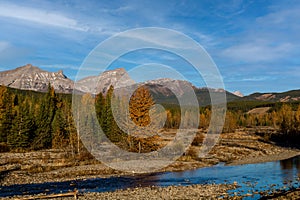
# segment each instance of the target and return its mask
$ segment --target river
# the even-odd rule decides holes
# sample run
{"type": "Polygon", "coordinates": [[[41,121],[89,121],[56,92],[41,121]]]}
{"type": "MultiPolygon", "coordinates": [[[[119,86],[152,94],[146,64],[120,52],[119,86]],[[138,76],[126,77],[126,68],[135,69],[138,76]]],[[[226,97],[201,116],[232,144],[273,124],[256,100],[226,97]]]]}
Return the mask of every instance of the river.
{"type": "MultiPolygon", "coordinates": [[[[180,172],[166,172],[141,175],[128,176],[105,178],[99,178],[83,180],[35,184],[29,184],[6,186],[0,186],[0,197],[7,197],[17,195],[47,193],[47,194],[56,193],[67,192],[71,190],[78,189],[80,193],[89,192],[96,192],[113,191],[117,189],[123,189],[136,187],[151,186],[189,185],[193,184],[220,183],[232,183],[237,182],[240,187],[230,191],[231,194],[244,194],[248,193],[253,194],[262,191],[271,191],[275,189],[281,189],[286,190],[300,187],[299,179],[300,175],[300,155],[292,158],[280,161],[232,166],[224,166],[222,163],[212,167],[202,168],[180,172]]],[[[259,194],[256,194],[248,199],[259,198],[259,194]]]]}

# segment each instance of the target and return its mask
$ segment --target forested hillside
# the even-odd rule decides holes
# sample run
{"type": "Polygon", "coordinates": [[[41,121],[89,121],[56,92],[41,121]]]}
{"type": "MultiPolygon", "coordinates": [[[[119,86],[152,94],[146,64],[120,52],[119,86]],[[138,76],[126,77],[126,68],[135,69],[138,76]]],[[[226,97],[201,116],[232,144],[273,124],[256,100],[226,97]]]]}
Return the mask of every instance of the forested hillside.
{"type": "Polygon", "coordinates": [[[0,140],[2,149],[30,149],[34,150],[52,148],[61,148],[68,145],[75,146],[76,131],[73,122],[71,111],[71,95],[56,94],[53,88],[49,86],[47,93],[41,93],[30,91],[17,90],[1,86],[0,89],[0,140]]]}
{"type": "MultiPolygon", "coordinates": [[[[72,116],[71,105],[71,101],[72,95],[64,94],[56,94],[53,88],[50,85],[47,93],[42,93],[12,89],[4,86],[0,86],[0,151],[33,150],[53,148],[66,148],[75,153],[78,151],[80,145],[72,116]]],[[[299,102],[285,103],[250,101],[229,102],[225,125],[223,131],[226,132],[231,132],[240,127],[268,126],[277,129],[278,133],[274,135],[267,135],[269,139],[286,142],[298,142],[300,133],[300,107],[299,102]],[[260,107],[268,107],[268,111],[264,113],[254,114],[248,113],[249,110],[260,107]]],[[[95,102],[95,106],[99,122],[105,133],[113,142],[126,141],[119,144],[122,148],[126,148],[132,151],[141,151],[137,146],[142,144],[143,151],[150,151],[159,147],[152,141],[159,140],[158,136],[147,139],[139,140],[130,136],[120,130],[113,118],[110,106],[110,102],[113,92],[113,86],[105,95],[100,93],[96,97],[92,97],[95,102]],[[151,146],[148,150],[145,146],[151,146]]],[[[163,127],[167,128],[179,128],[181,115],[179,106],[175,104],[165,103],[161,104],[166,108],[167,120],[163,127]]],[[[209,125],[211,113],[210,106],[201,107],[199,115],[200,119],[199,128],[207,129],[209,125]]],[[[149,118],[149,108],[141,115],[137,115],[138,110],[132,111],[133,120],[140,121],[136,118],[149,118]]],[[[132,102],[140,106],[138,102],[132,102]]],[[[152,98],[149,94],[147,98],[152,98]]],[[[143,98],[142,101],[147,101],[143,98]]]]}

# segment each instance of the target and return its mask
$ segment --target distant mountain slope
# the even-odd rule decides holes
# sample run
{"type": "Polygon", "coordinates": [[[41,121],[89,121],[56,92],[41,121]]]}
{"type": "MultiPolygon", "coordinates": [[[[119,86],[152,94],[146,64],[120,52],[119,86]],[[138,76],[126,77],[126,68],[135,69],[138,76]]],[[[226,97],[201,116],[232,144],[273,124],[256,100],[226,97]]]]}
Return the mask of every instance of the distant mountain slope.
{"type": "MultiPolygon", "coordinates": [[[[193,88],[198,101],[200,106],[204,106],[212,104],[211,103],[211,97],[210,95],[214,96],[216,102],[222,102],[223,94],[224,90],[207,88],[198,88],[194,86],[190,83],[186,81],[178,80],[170,80],[170,82],[166,85],[171,84],[169,85],[173,84],[173,91],[180,95],[184,95],[185,88],[189,86],[193,88]]],[[[145,85],[150,89],[150,90],[152,94],[158,103],[173,104],[178,104],[178,101],[176,95],[169,89],[159,84],[158,84],[155,79],[153,82],[152,80],[150,85],[147,81],[145,85]]],[[[227,91],[225,91],[227,101],[229,102],[232,101],[236,101],[241,99],[241,97],[235,95],[227,91]]]]}
{"type": "MultiPolygon", "coordinates": [[[[41,69],[30,64],[11,70],[0,72],[0,85],[4,85],[13,88],[24,90],[29,90],[41,92],[47,92],[49,82],[53,86],[57,93],[72,93],[74,89],[74,82],[66,77],[61,70],[57,72],[49,72],[41,69]]],[[[200,106],[208,105],[211,103],[210,94],[212,94],[218,99],[218,95],[225,91],[219,89],[199,88],[193,86],[190,82],[182,80],[175,80],[167,78],[161,78],[163,79],[151,80],[143,83],[151,92],[157,103],[178,104],[177,96],[184,95],[188,88],[193,88],[199,102],[200,106]]],[[[90,76],[78,81],[75,89],[80,92],[87,92],[96,94],[100,92],[105,93],[112,84],[116,88],[120,88],[128,86],[133,86],[135,84],[126,71],[126,70],[122,68],[112,70],[106,71],[96,76],[90,76]]],[[[293,90],[281,93],[256,93],[243,97],[240,92],[231,93],[226,91],[227,102],[238,101],[274,102],[281,102],[300,101],[300,90],[293,90]]]]}
{"type": "Polygon", "coordinates": [[[85,92],[94,93],[92,94],[105,93],[112,84],[115,87],[120,87],[128,85],[134,84],[134,80],[131,79],[128,74],[124,68],[117,68],[119,69],[109,70],[104,72],[97,76],[90,76],[77,81],[75,86],[77,90],[85,92]],[[121,81],[123,85],[119,85],[121,81]]]}
{"type": "MultiPolygon", "coordinates": [[[[46,92],[48,88],[48,84],[50,83],[58,93],[72,93],[74,89],[74,82],[65,76],[62,71],[54,72],[48,72],[41,69],[30,64],[11,70],[0,72],[0,85],[4,85],[13,88],[24,90],[29,90],[41,92],[46,92]]],[[[176,95],[181,97],[189,88],[193,88],[201,105],[206,105],[210,104],[209,88],[198,88],[192,85],[190,82],[182,80],[175,80],[167,78],[161,78],[163,79],[151,80],[140,84],[142,84],[149,88],[153,96],[158,103],[164,103],[177,104],[178,102],[176,95]]],[[[92,76],[86,77],[76,82],[75,86],[76,91],[81,92],[87,92],[95,94],[100,92],[105,93],[112,84],[116,88],[120,88],[130,86],[130,87],[135,85],[134,80],[131,79],[126,70],[122,68],[117,68],[119,69],[109,70],[104,72],[96,76],[92,76]]],[[[237,100],[239,97],[228,92],[226,92],[228,100],[237,100]]],[[[210,89],[211,93],[219,94],[221,91],[213,89],[210,89]]]]}
{"type": "Polygon", "coordinates": [[[280,93],[256,93],[243,97],[242,100],[262,101],[273,102],[287,102],[296,101],[300,101],[300,90],[293,90],[289,91],[280,93]]]}
{"type": "Polygon", "coordinates": [[[160,78],[162,79],[151,80],[144,83],[152,92],[153,93],[158,94],[162,94],[165,96],[170,96],[175,94],[179,96],[182,96],[185,92],[186,91],[191,88],[195,88],[190,82],[183,80],[176,80],[168,78],[160,78]]]}
{"type": "Polygon", "coordinates": [[[244,97],[244,94],[239,91],[234,91],[233,94],[240,97],[244,97]]]}
{"type": "MultiPolygon", "coordinates": [[[[29,90],[41,92],[46,92],[50,83],[54,88],[57,93],[72,93],[74,89],[74,82],[65,76],[61,70],[57,72],[48,72],[30,64],[11,70],[0,72],[0,85],[8,86],[9,87],[24,90],[29,90]]],[[[124,82],[130,83],[133,81],[128,75],[125,69],[120,68],[114,70],[106,71],[97,76],[93,76],[87,77],[77,82],[76,89],[82,92],[88,92],[93,93],[106,92],[111,85],[115,85],[121,77],[124,82]]]]}
{"type": "Polygon", "coordinates": [[[46,92],[48,88],[49,82],[53,86],[56,91],[60,93],[69,93],[73,91],[73,81],[69,79],[65,76],[61,70],[57,72],[50,72],[42,70],[40,68],[30,65],[32,64],[27,64],[27,65],[11,70],[0,72],[0,84],[6,86],[19,89],[26,90],[30,90],[42,92],[46,92]]]}

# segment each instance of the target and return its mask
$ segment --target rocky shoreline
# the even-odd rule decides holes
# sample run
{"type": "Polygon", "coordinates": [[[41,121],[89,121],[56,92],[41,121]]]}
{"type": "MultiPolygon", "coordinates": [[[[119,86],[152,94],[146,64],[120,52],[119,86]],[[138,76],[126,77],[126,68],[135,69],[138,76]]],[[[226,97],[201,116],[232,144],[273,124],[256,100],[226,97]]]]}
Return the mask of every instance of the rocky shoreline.
{"type": "MultiPolygon", "coordinates": [[[[13,185],[18,184],[29,184],[49,182],[60,182],[74,180],[80,180],[98,178],[106,178],[115,176],[119,176],[134,175],[133,173],[122,172],[114,170],[110,168],[103,164],[94,164],[90,165],[85,165],[69,167],[62,168],[54,170],[47,172],[35,173],[31,173],[21,169],[21,166],[6,166],[6,170],[4,170],[2,165],[2,172],[0,175],[0,185],[5,186],[13,185]]],[[[243,164],[248,164],[264,162],[268,162],[287,159],[295,156],[300,155],[300,152],[297,150],[287,150],[277,154],[258,157],[247,158],[231,162],[227,164],[231,166],[243,164]]],[[[170,166],[166,168],[161,170],[160,172],[174,171],[181,171],[211,166],[210,164],[201,162],[191,161],[187,162],[177,161],[170,166]]]]}
{"type": "MultiPolygon", "coordinates": [[[[117,200],[121,199],[124,200],[142,200],[146,199],[153,200],[190,199],[197,199],[201,200],[212,199],[225,199],[238,200],[242,199],[246,197],[250,198],[254,198],[253,194],[247,193],[243,195],[239,195],[231,191],[239,187],[236,183],[233,184],[201,184],[185,186],[177,186],[159,187],[155,186],[147,187],[140,187],[130,188],[122,190],[118,190],[110,192],[95,192],[79,193],[75,192],[76,195],[73,196],[71,191],[69,196],[52,198],[46,198],[52,200],[71,200],[75,199],[84,200],[96,200],[100,199],[117,200]]],[[[299,199],[300,195],[300,189],[299,188],[295,189],[292,189],[288,191],[276,191],[270,194],[267,191],[256,193],[261,195],[259,199],[261,200],[268,199],[280,200],[291,199],[299,199]]],[[[39,197],[48,197],[44,194],[38,194],[40,195],[29,196],[27,195],[2,198],[4,200],[10,200],[12,199],[17,200],[40,199],[39,197]]],[[[257,195],[255,198],[257,199],[257,195]]]]}
{"type": "Polygon", "coordinates": [[[130,200],[132,199],[139,200],[150,199],[148,200],[165,199],[163,200],[172,199],[211,199],[226,198],[230,198],[227,191],[235,188],[237,186],[231,185],[218,185],[212,184],[214,185],[202,185],[180,186],[158,187],[135,188],[133,189],[119,190],[114,192],[92,193],[87,193],[83,195],[80,199],[94,200],[99,199],[109,199],[113,200],[122,199],[126,200],[126,199],[130,200]]]}
{"type": "MultiPolygon", "coordinates": [[[[165,199],[163,200],[174,199],[235,199],[240,199],[243,197],[234,197],[229,195],[228,191],[236,188],[238,185],[230,184],[209,184],[205,185],[201,185],[179,186],[157,187],[141,187],[133,188],[122,190],[117,190],[113,192],[90,192],[78,195],[77,199],[92,200],[104,199],[115,200],[119,199],[126,200],[133,200],[131,199],[140,200],[148,199],[150,200],[165,199]]],[[[31,198],[28,196],[13,196],[15,197],[3,198],[4,199],[22,199],[31,198]]],[[[50,198],[49,199],[57,200],[61,199],[63,200],[74,199],[74,196],[71,195],[70,197],[66,197],[50,198]]],[[[37,200],[40,195],[36,195],[35,197],[37,200]]]]}
{"type": "MultiPolygon", "coordinates": [[[[64,152],[58,151],[41,151],[39,152],[15,153],[0,153],[0,186],[6,186],[20,184],[27,184],[51,182],[58,182],[82,180],[93,178],[105,178],[117,176],[133,175],[130,173],[122,172],[114,170],[96,161],[80,163],[74,166],[70,164],[69,160],[64,157],[64,152]]],[[[160,170],[160,172],[171,171],[180,171],[211,166],[223,161],[227,165],[235,165],[273,161],[286,159],[295,156],[300,155],[299,149],[284,148],[265,142],[257,135],[245,132],[236,132],[222,135],[218,144],[212,150],[206,158],[194,158],[189,154],[184,156],[169,166],[160,170]]],[[[220,195],[229,199],[228,191],[237,185],[223,184],[221,185],[202,185],[180,186],[171,186],[162,188],[158,187],[148,187],[120,190],[114,192],[92,193],[86,193],[79,197],[82,199],[130,199],[134,198],[139,199],[144,199],[142,196],[148,194],[147,198],[160,199],[168,199],[168,196],[175,196],[169,199],[204,199],[209,196],[212,199],[217,199],[220,195]],[[160,196],[162,191],[166,196],[160,196]],[[187,195],[186,198],[181,195],[187,195]]],[[[196,150],[201,147],[191,147],[196,150]]],[[[229,197],[237,199],[240,197],[233,197],[229,197]]]]}

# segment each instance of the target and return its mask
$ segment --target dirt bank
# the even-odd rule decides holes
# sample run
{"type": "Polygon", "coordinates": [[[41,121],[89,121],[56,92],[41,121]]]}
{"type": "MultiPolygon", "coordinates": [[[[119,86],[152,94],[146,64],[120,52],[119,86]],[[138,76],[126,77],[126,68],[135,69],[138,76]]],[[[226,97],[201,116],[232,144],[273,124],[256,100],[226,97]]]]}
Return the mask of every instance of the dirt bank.
{"type": "MultiPolygon", "coordinates": [[[[163,200],[174,199],[218,199],[222,198],[225,199],[229,199],[228,189],[229,190],[236,188],[236,186],[227,184],[228,185],[222,184],[211,184],[207,185],[202,185],[180,186],[158,187],[151,187],[135,188],[122,190],[118,190],[113,192],[91,193],[79,194],[78,199],[81,200],[97,200],[102,199],[115,200],[119,199],[126,200],[133,200],[131,199],[140,200],[148,199],[150,200],[165,199],[163,200]]],[[[68,200],[68,199],[72,200],[75,198],[72,196],[70,197],[56,198],[52,200],[68,200]]],[[[6,199],[16,199],[18,200],[22,197],[17,197],[10,198],[3,198],[6,199]]],[[[230,199],[241,199],[241,197],[233,197],[230,199]]],[[[21,198],[25,199],[28,197],[26,195],[21,198]]],[[[34,197],[38,198],[38,195],[34,197]]]]}
{"type": "MultiPolygon", "coordinates": [[[[75,163],[68,156],[66,152],[57,150],[48,150],[44,151],[21,153],[0,153],[0,185],[6,185],[37,183],[50,182],[60,182],[70,180],[78,180],[92,178],[103,178],[113,176],[131,175],[127,173],[114,170],[95,160],[85,160],[75,163]]],[[[210,166],[222,162],[228,165],[234,165],[264,162],[286,159],[300,154],[299,149],[286,148],[267,142],[261,137],[250,131],[237,131],[234,133],[227,133],[221,135],[217,144],[206,157],[199,159],[198,154],[202,147],[201,145],[197,146],[192,146],[187,153],[171,165],[159,171],[179,171],[210,166]]],[[[223,195],[228,198],[227,190],[233,187],[232,185],[193,185],[191,186],[172,186],[164,188],[154,187],[138,188],[118,191],[114,192],[94,193],[87,193],[80,197],[80,199],[139,199],[151,198],[156,199],[182,199],[205,199],[210,196],[212,200],[223,195]]],[[[299,191],[285,194],[287,195],[294,195],[291,199],[298,195],[299,197],[299,191]]],[[[230,197],[236,199],[238,199],[242,197],[230,197]]],[[[279,200],[282,197],[278,196],[279,200]]]]}
{"type": "MultiPolygon", "coordinates": [[[[127,175],[129,174],[114,170],[96,161],[84,161],[80,163],[76,163],[72,162],[72,158],[67,158],[66,152],[57,150],[42,151],[23,153],[0,153],[0,185],[6,185],[31,183],[52,182],[57,182],[69,180],[92,178],[127,175]]],[[[220,136],[218,143],[205,158],[198,158],[198,154],[202,147],[200,146],[192,146],[186,155],[183,156],[171,165],[159,171],[179,171],[210,166],[222,162],[228,165],[234,165],[272,161],[285,159],[293,156],[300,155],[300,151],[296,149],[284,148],[264,141],[261,137],[246,131],[237,131],[234,133],[227,133],[220,136]]]]}

